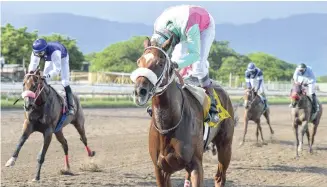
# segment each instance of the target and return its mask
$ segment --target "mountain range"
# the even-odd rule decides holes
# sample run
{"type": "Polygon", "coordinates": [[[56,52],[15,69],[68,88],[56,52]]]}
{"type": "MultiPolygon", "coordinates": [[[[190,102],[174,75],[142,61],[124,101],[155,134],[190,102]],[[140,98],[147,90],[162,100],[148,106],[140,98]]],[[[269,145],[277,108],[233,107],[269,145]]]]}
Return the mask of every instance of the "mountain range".
{"type": "MultiPolygon", "coordinates": [[[[327,14],[310,14],[301,14],[279,19],[264,19],[259,22],[239,25],[227,24],[216,24],[216,40],[229,40],[230,46],[238,52],[244,54],[255,52],[263,52],[268,53],[288,62],[297,64],[302,62],[312,66],[317,75],[322,75],[327,74],[327,14]]],[[[46,13],[42,14],[29,14],[25,15],[5,14],[1,16],[1,25],[9,23],[17,27],[27,26],[29,31],[38,30],[40,35],[49,35],[53,33],[59,33],[68,36],[77,40],[79,47],[83,53],[99,52],[111,44],[120,41],[127,40],[133,36],[145,35],[150,36],[153,30],[153,26],[140,23],[124,23],[96,18],[64,13],[46,13]]]]}

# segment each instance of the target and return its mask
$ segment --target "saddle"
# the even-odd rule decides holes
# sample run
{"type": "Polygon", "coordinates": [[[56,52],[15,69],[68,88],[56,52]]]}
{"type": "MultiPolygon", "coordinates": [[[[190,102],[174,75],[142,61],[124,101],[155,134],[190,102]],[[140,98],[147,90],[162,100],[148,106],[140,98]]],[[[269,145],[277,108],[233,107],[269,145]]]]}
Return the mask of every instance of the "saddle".
{"type": "Polygon", "coordinates": [[[54,132],[56,133],[57,132],[62,129],[64,123],[67,117],[68,106],[67,102],[66,93],[65,91],[61,90],[59,92],[53,88],[52,88],[55,92],[58,97],[61,101],[62,108],[61,115],[61,116],[57,124],[54,132]]]}
{"type": "MultiPolygon", "coordinates": [[[[218,114],[220,119],[219,123],[214,123],[210,121],[208,122],[204,122],[204,138],[203,136],[204,144],[204,148],[206,148],[210,143],[218,131],[219,131],[221,122],[225,119],[231,117],[227,110],[222,106],[220,99],[218,95],[214,89],[214,96],[217,102],[217,106],[216,106],[219,112],[218,114]]],[[[210,97],[206,94],[204,89],[200,87],[194,86],[190,84],[184,83],[184,84],[183,88],[188,90],[201,105],[203,107],[203,111],[204,119],[209,116],[209,111],[211,102],[210,97]]]]}

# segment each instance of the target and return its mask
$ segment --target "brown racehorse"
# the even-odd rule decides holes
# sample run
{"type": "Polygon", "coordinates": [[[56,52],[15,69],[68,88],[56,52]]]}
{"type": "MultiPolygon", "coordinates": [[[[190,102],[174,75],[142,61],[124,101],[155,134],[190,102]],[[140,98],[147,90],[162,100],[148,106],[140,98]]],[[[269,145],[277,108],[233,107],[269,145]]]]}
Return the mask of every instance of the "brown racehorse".
{"type": "Polygon", "coordinates": [[[253,121],[257,124],[256,135],[256,142],[258,146],[258,141],[259,131],[261,135],[262,144],[267,144],[264,140],[260,121],[260,118],[263,114],[266,119],[267,123],[269,126],[271,135],[275,134],[274,133],[270,123],[270,119],[269,115],[270,111],[268,107],[266,108],[268,109],[264,110],[264,104],[263,104],[261,99],[254,90],[253,88],[251,89],[246,89],[244,97],[244,104],[245,108],[244,115],[244,129],[243,138],[240,144],[241,145],[243,145],[245,141],[245,137],[247,132],[248,123],[251,119],[253,121]]]}
{"type": "Polygon", "coordinates": [[[310,153],[312,153],[312,146],[314,142],[314,136],[316,135],[317,129],[318,126],[322,115],[323,109],[321,104],[319,104],[319,110],[314,120],[310,120],[312,113],[312,104],[310,98],[306,95],[306,91],[303,87],[303,84],[295,84],[294,82],[293,87],[291,93],[291,97],[292,103],[294,107],[291,109],[292,123],[293,128],[296,139],[296,158],[300,157],[298,152],[301,152],[303,143],[304,134],[306,134],[308,139],[309,149],[310,153]],[[298,126],[300,125],[302,126],[301,133],[301,139],[299,142],[298,133],[298,126]],[[308,126],[310,122],[312,123],[312,126],[311,135],[310,137],[310,132],[308,126]]]}
{"type": "MultiPolygon", "coordinates": [[[[144,42],[145,49],[143,55],[139,58],[138,63],[139,68],[131,74],[136,74],[134,81],[135,83],[134,98],[137,105],[144,105],[152,98],[152,109],[153,113],[149,133],[149,152],[154,165],[157,186],[171,186],[170,178],[173,173],[186,168],[187,173],[185,178],[187,182],[191,181],[193,187],[203,186],[203,167],[202,162],[204,150],[203,135],[203,126],[204,120],[203,107],[187,89],[183,89],[176,81],[175,63],[171,62],[166,51],[170,48],[173,36],[162,45],[158,47],[156,43],[151,43],[148,37],[144,42]]],[[[218,152],[218,168],[215,177],[215,186],[224,186],[226,179],[226,171],[229,165],[231,158],[231,149],[234,130],[234,120],[233,107],[230,99],[226,92],[219,86],[214,87],[221,100],[222,105],[229,113],[231,117],[222,121],[219,132],[216,135],[212,142],[216,145],[218,152]]]]}
{"type": "Polygon", "coordinates": [[[68,158],[68,146],[67,141],[64,136],[62,130],[63,127],[70,123],[76,128],[87,151],[89,157],[94,156],[95,152],[90,150],[87,144],[87,139],[85,134],[84,125],[85,120],[82,108],[78,97],[74,94],[75,110],[75,114],[67,117],[63,124],[62,128],[55,132],[58,121],[61,119],[64,99],[49,85],[45,81],[41,76],[39,69],[34,72],[26,74],[23,83],[24,91],[22,95],[24,100],[25,118],[23,129],[23,133],[11,158],[7,161],[6,166],[14,166],[20,151],[24,143],[33,132],[37,131],[43,134],[44,139],[42,148],[37,157],[37,172],[33,181],[38,181],[40,177],[41,168],[44,161],[46,153],[51,142],[53,133],[54,133],[57,139],[62,145],[65,155],[65,168],[64,172],[68,174],[70,173],[70,168],[68,158]]]}

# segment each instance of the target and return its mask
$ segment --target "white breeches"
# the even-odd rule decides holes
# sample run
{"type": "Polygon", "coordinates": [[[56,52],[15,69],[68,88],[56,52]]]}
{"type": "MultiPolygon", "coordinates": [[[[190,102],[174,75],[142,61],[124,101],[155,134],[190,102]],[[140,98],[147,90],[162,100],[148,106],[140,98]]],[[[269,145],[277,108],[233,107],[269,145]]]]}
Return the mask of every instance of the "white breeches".
{"type": "MultiPolygon", "coordinates": [[[[196,77],[200,81],[209,76],[209,65],[208,58],[211,46],[215,38],[215,24],[214,20],[210,14],[210,23],[209,27],[205,30],[201,32],[200,36],[201,42],[200,60],[196,62],[180,71],[186,73],[181,73],[183,77],[192,76],[192,77],[196,77]]],[[[187,54],[187,47],[186,43],[182,42],[180,42],[180,43],[176,45],[174,50],[172,54],[172,61],[175,61],[181,57],[182,57],[187,54]]],[[[210,81],[206,83],[206,84],[210,84],[210,81]]]]}
{"type": "MultiPolygon", "coordinates": [[[[69,56],[67,53],[67,57],[61,59],[61,81],[63,86],[65,87],[69,85],[70,72],[69,69],[69,56]]],[[[54,69],[54,63],[51,61],[46,61],[45,63],[44,70],[43,74],[45,75],[49,73],[50,71],[54,69]]],[[[48,79],[47,81],[49,81],[48,79]]]]}

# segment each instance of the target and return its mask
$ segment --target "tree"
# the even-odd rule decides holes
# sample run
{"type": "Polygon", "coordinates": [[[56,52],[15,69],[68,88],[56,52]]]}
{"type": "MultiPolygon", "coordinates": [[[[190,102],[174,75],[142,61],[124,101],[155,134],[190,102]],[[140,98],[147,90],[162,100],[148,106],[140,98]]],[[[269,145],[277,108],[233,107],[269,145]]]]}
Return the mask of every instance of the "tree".
{"type": "Polygon", "coordinates": [[[104,71],[125,72],[130,72],[137,68],[136,63],[138,58],[142,55],[143,51],[143,42],[146,37],[134,37],[129,40],[117,43],[111,45],[99,53],[93,54],[87,56],[91,63],[91,71],[104,71]]]}
{"type": "Polygon", "coordinates": [[[6,63],[11,64],[22,64],[23,58],[25,58],[26,66],[27,66],[29,61],[32,49],[32,45],[33,41],[37,38],[37,32],[35,31],[31,33],[27,32],[27,27],[16,29],[11,25],[7,24],[3,27],[1,27],[1,55],[5,57],[6,61],[6,63]]]}
{"type": "Polygon", "coordinates": [[[263,71],[265,80],[275,80],[273,81],[282,80],[289,80],[292,78],[296,65],[294,64],[287,63],[271,55],[265,53],[259,52],[257,53],[253,53],[248,55],[249,57],[256,65],[258,67],[263,71]]]}

